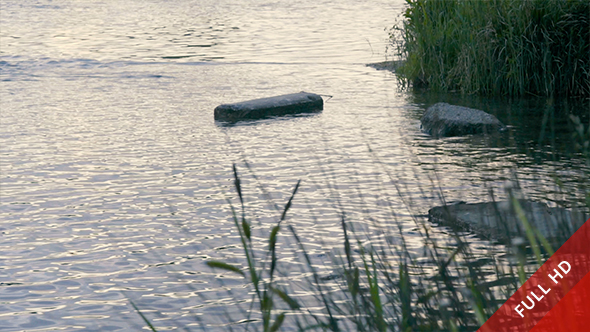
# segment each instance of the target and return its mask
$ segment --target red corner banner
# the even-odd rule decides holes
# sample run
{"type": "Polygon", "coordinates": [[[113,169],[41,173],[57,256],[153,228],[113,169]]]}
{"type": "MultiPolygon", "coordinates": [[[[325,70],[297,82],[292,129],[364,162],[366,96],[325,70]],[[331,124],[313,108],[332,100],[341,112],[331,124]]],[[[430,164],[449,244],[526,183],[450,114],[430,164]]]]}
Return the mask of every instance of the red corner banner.
{"type": "Polygon", "coordinates": [[[568,241],[564,244],[520,287],[518,291],[503,304],[498,311],[494,313],[477,332],[581,332],[590,331],[590,218],[574,234],[568,241]]]}

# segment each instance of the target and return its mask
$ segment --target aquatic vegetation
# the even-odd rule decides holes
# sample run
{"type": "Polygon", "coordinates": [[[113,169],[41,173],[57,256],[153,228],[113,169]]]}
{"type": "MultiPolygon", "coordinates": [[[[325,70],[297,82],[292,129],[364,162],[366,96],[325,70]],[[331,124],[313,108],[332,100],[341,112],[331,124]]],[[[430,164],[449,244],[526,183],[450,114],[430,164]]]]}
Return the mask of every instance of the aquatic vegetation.
{"type": "Polygon", "coordinates": [[[590,2],[583,0],[541,0],[523,1],[515,0],[469,1],[454,0],[442,1],[420,0],[408,0],[403,22],[392,30],[391,37],[398,49],[399,55],[406,62],[395,71],[406,86],[427,87],[436,91],[459,91],[466,93],[520,96],[525,95],[548,96],[590,96],[590,2]]]}
{"type": "MultiPolygon", "coordinates": [[[[381,244],[371,242],[362,232],[355,230],[353,221],[348,219],[344,211],[339,215],[342,232],[342,249],[330,256],[332,275],[321,277],[315,268],[316,264],[287,216],[301,184],[298,180],[289,199],[269,234],[256,234],[257,238],[268,237],[266,248],[253,248],[253,231],[245,207],[240,177],[234,165],[234,185],[242,208],[236,209],[230,200],[233,219],[237,228],[247,263],[243,267],[218,261],[208,261],[210,267],[243,276],[253,288],[254,298],[246,316],[239,320],[246,323],[245,330],[278,331],[288,319],[290,327],[296,326],[298,330],[349,331],[476,331],[538,266],[532,269],[527,257],[533,254],[533,264],[541,265],[542,256],[554,252],[548,242],[529,225],[524,214],[519,215],[528,236],[513,246],[515,264],[503,264],[494,257],[483,257],[474,253],[462,234],[451,233],[452,245],[439,243],[431,236],[427,223],[423,218],[415,217],[417,229],[422,236],[424,245],[423,257],[417,257],[408,250],[400,224],[394,234],[383,228],[384,238],[398,238],[381,244]],[[282,228],[288,230],[282,237],[294,240],[307,274],[311,276],[301,285],[289,285],[277,247],[282,228]],[[305,290],[305,294],[313,294],[314,302],[293,295],[295,288],[305,290]],[[262,257],[254,257],[254,251],[267,253],[262,257]]],[[[520,206],[513,188],[507,188],[509,197],[517,210],[520,206]]]]}
{"type": "MultiPolygon", "coordinates": [[[[420,233],[423,248],[418,253],[408,247],[403,226],[392,209],[388,226],[377,224],[373,225],[380,233],[370,235],[359,229],[359,222],[348,217],[342,209],[338,216],[341,235],[339,248],[320,254],[301,238],[290,217],[293,205],[297,203],[297,192],[306,185],[297,180],[283,209],[274,206],[277,213],[274,225],[253,223],[256,218],[247,209],[243,177],[233,165],[233,186],[237,197],[227,200],[243,254],[243,261],[234,260],[230,263],[221,258],[207,260],[206,265],[224,275],[233,275],[244,282],[250,294],[238,299],[228,290],[233,302],[239,303],[241,315],[227,314],[223,330],[277,331],[281,330],[320,331],[475,331],[516,291],[553,251],[552,245],[529,223],[521,205],[518,186],[505,186],[506,195],[522,224],[525,234],[522,238],[513,238],[503,257],[475,250],[465,234],[448,229],[448,239],[443,243],[432,234],[432,227],[424,216],[412,215],[416,227],[411,231],[420,233]],[[296,255],[285,260],[282,250],[296,251],[296,255]]],[[[131,305],[151,331],[158,331],[158,326],[130,300],[131,305]]],[[[586,131],[582,125],[579,132],[585,135],[586,131]]],[[[180,328],[190,332],[189,326],[180,328]]]]}

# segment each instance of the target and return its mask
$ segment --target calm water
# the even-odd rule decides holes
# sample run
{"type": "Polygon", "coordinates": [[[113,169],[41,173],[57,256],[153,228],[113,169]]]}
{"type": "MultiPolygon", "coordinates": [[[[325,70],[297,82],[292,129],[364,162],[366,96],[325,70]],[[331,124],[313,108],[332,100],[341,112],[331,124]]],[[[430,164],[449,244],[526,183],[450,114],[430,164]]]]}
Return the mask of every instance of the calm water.
{"type": "MultiPolygon", "coordinates": [[[[256,228],[256,242],[262,248],[277,213],[271,205],[283,206],[298,178],[303,181],[290,217],[322,274],[330,275],[330,268],[321,264],[330,249],[342,244],[336,203],[339,199],[348,217],[362,227],[380,223],[392,226],[390,203],[408,238],[410,250],[419,255],[422,242],[410,215],[421,215],[439,202],[440,192],[449,200],[487,201],[490,188],[502,198],[504,183],[516,175],[526,197],[554,204],[575,205],[582,201],[589,169],[573,148],[568,113],[573,112],[589,123],[588,104],[522,100],[508,101],[401,92],[393,74],[365,67],[366,63],[384,61],[389,27],[396,21],[405,1],[225,1],[2,1],[0,71],[1,78],[0,331],[113,331],[140,330],[144,325],[125,297],[132,299],[162,331],[183,325],[195,331],[225,329],[224,323],[244,319],[235,300],[250,301],[242,279],[208,269],[203,262],[211,257],[242,265],[244,261],[226,198],[237,204],[232,184],[231,164],[236,163],[242,174],[248,212],[256,228]],[[219,104],[304,90],[332,96],[320,115],[253,122],[230,127],[220,126],[213,121],[213,108],[219,104]],[[441,100],[489,110],[512,127],[509,133],[490,139],[475,137],[434,140],[419,131],[419,119],[426,106],[441,100]],[[243,163],[247,161],[270,197],[266,196],[243,163]],[[564,186],[559,191],[552,179],[557,174],[564,186]],[[440,191],[433,189],[431,180],[440,185],[440,191]]],[[[294,263],[297,249],[283,241],[279,244],[283,262],[294,263]]],[[[444,242],[447,236],[444,229],[434,228],[435,237],[444,242]]],[[[475,249],[488,250],[487,244],[472,237],[475,249]]]]}

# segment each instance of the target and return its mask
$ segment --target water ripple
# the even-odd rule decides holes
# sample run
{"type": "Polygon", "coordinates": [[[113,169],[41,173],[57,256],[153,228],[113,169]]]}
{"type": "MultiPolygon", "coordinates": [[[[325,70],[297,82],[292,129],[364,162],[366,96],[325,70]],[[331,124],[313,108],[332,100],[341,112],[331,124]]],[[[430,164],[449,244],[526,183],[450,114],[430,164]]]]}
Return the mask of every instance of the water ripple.
{"type": "MultiPolygon", "coordinates": [[[[383,30],[401,10],[404,1],[371,3],[318,1],[293,4],[283,1],[246,5],[223,1],[85,3],[51,4],[44,0],[2,4],[0,71],[1,78],[0,195],[0,300],[3,331],[94,331],[139,330],[144,325],[127,300],[132,299],[162,331],[183,325],[198,330],[225,329],[228,315],[239,320],[252,298],[241,277],[209,269],[203,262],[216,258],[244,267],[245,258],[227,200],[237,203],[232,181],[232,163],[238,164],[257,257],[263,257],[270,231],[299,178],[303,181],[289,216],[321,277],[337,289],[338,272],[326,261],[342,247],[339,201],[353,228],[370,238],[366,245],[398,244],[397,222],[405,234],[410,255],[422,258],[424,245],[413,215],[423,216],[443,192],[448,200],[485,201],[491,188],[502,198],[504,183],[517,173],[525,195],[551,204],[576,203],[585,197],[580,185],[588,176],[588,166],[568,147],[569,131],[559,120],[558,152],[538,142],[538,118],[510,122],[516,108],[527,114],[539,106],[527,101],[514,104],[465,99],[454,101],[494,112],[514,129],[495,139],[472,137],[435,140],[420,132],[418,120],[426,107],[443,97],[401,92],[392,73],[374,71],[363,64],[382,60],[387,34],[383,30]],[[332,95],[321,114],[219,126],[213,121],[212,109],[222,103],[275,95],[303,90],[332,95]],[[563,189],[554,187],[554,174],[561,176],[563,189]],[[387,236],[381,233],[383,227],[397,229],[387,236]],[[430,181],[441,183],[440,192],[430,181]]],[[[278,242],[281,282],[303,284],[309,276],[297,245],[285,234],[278,242]]],[[[450,241],[445,228],[432,227],[432,236],[442,243],[450,241]]],[[[487,251],[490,244],[469,236],[476,251],[487,251]]],[[[313,298],[306,289],[297,289],[293,296],[312,303],[313,298]]]]}

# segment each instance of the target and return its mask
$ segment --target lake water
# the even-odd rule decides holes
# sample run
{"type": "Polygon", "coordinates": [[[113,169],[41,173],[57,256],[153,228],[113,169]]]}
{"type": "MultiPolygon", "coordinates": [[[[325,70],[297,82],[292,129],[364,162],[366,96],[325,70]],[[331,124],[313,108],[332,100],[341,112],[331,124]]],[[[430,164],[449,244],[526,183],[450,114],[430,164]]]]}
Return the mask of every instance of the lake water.
{"type": "MultiPolygon", "coordinates": [[[[321,263],[332,248],[341,247],[340,208],[368,236],[378,233],[373,224],[394,225],[392,214],[401,225],[410,249],[418,255],[423,245],[412,215],[424,215],[431,206],[439,205],[441,192],[448,201],[487,202],[491,189],[501,199],[506,181],[517,177],[524,196],[553,205],[578,206],[586,196],[589,167],[573,147],[569,112],[589,122],[588,102],[549,102],[537,99],[501,100],[401,91],[393,73],[366,68],[365,64],[385,60],[389,28],[398,20],[405,1],[283,1],[160,1],[2,1],[0,54],[1,95],[0,314],[0,331],[139,331],[144,325],[127,300],[131,298],[161,331],[183,326],[190,330],[227,330],[226,323],[243,320],[238,301],[249,302],[251,297],[241,278],[207,268],[204,261],[218,258],[240,266],[245,264],[227,198],[239,207],[232,181],[232,163],[241,173],[247,212],[253,223],[256,245],[262,249],[279,214],[272,205],[284,206],[299,178],[303,181],[288,217],[313,259],[321,263]],[[220,104],[302,91],[330,95],[321,114],[221,126],[213,121],[213,109],[220,104]],[[490,111],[511,127],[508,133],[492,138],[472,137],[435,140],[420,132],[419,120],[426,107],[441,100],[490,111]],[[560,178],[562,188],[555,186],[554,177],[560,178]]],[[[297,246],[280,241],[281,260],[294,264],[297,246]]],[[[468,235],[477,250],[502,250],[468,235]]],[[[433,227],[434,237],[444,243],[448,237],[444,228],[433,227]]],[[[329,265],[318,264],[320,274],[331,275],[329,265]]]]}

